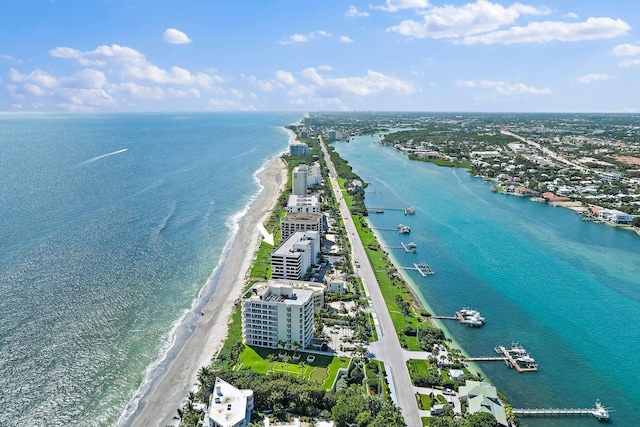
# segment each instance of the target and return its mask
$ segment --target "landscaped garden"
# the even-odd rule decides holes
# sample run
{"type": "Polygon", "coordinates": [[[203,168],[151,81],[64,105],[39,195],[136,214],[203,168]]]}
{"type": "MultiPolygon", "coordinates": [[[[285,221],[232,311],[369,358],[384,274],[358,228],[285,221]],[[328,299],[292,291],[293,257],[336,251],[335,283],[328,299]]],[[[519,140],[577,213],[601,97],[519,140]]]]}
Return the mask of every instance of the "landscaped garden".
{"type": "Polygon", "coordinates": [[[262,374],[282,373],[315,381],[321,384],[327,389],[331,388],[340,369],[347,369],[351,359],[344,357],[339,357],[307,353],[303,351],[285,350],[245,346],[234,369],[249,369],[262,374]]]}

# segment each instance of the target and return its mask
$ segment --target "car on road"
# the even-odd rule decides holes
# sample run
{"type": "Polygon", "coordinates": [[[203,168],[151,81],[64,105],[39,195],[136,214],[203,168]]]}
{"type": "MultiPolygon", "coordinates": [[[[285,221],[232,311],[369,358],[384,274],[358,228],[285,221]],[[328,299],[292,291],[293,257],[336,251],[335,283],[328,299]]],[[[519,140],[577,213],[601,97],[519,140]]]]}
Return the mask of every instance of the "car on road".
{"type": "Polygon", "coordinates": [[[447,395],[450,396],[455,395],[455,391],[451,390],[453,389],[445,388],[442,392],[443,395],[447,395]]]}

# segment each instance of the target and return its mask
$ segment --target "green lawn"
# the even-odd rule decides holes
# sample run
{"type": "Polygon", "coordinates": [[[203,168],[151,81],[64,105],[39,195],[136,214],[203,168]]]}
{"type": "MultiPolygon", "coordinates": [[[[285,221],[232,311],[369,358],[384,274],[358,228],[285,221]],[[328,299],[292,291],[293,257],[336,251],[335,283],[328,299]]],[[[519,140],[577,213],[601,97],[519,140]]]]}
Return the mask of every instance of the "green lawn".
{"type": "Polygon", "coordinates": [[[407,364],[409,371],[412,376],[426,376],[428,373],[428,369],[431,365],[429,361],[427,360],[414,359],[410,359],[407,364]]]}
{"type": "Polygon", "coordinates": [[[266,348],[245,346],[237,364],[234,369],[251,369],[259,373],[265,374],[277,372],[300,376],[306,379],[313,380],[322,383],[324,387],[328,389],[332,386],[339,369],[348,367],[350,360],[349,358],[337,357],[322,355],[315,355],[315,360],[309,364],[306,361],[309,354],[301,350],[301,357],[299,362],[284,363],[281,359],[277,359],[278,354],[282,352],[291,356],[295,355],[293,350],[284,351],[279,349],[270,349],[266,348]],[[267,360],[270,354],[274,354],[277,358],[273,361],[267,360]]]}
{"type": "Polygon", "coordinates": [[[431,400],[429,396],[430,395],[422,394],[416,394],[416,399],[418,403],[419,408],[423,410],[429,410],[431,406],[431,400]]]}

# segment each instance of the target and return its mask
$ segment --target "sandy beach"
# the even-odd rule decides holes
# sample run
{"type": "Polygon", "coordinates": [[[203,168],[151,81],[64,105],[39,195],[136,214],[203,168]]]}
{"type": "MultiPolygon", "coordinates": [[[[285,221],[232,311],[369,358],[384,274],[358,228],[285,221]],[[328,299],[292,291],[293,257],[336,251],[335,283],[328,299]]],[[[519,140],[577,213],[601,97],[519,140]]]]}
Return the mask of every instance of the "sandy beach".
{"type": "Polygon", "coordinates": [[[159,381],[140,401],[138,408],[125,424],[135,426],[158,426],[177,425],[177,420],[173,419],[178,408],[185,402],[189,391],[194,391],[197,380],[197,372],[203,366],[210,364],[212,357],[221,347],[227,333],[228,320],[232,311],[234,301],[240,297],[245,283],[244,279],[251,265],[253,257],[259,241],[258,223],[264,222],[275,204],[286,181],[286,169],[282,160],[278,156],[269,160],[263,171],[259,173],[258,178],[263,188],[240,223],[236,238],[231,248],[228,261],[221,267],[220,278],[213,295],[203,309],[194,331],[159,381]]]}

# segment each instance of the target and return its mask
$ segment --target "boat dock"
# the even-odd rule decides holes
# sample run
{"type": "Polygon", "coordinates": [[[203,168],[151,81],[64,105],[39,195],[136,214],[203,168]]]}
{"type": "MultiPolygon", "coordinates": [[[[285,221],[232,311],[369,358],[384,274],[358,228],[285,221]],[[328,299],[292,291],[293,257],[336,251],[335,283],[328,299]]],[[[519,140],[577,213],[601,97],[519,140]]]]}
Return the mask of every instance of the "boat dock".
{"type": "Polygon", "coordinates": [[[399,225],[395,228],[374,227],[370,228],[374,230],[391,231],[396,231],[400,233],[401,234],[409,234],[411,231],[410,227],[402,224],[397,224],[399,225]]]}
{"type": "Polygon", "coordinates": [[[560,408],[538,409],[518,409],[514,408],[513,411],[517,416],[575,416],[590,415],[602,421],[608,421],[610,417],[609,414],[609,410],[602,405],[597,399],[594,408],[560,408]]]}
{"type": "Polygon", "coordinates": [[[415,243],[411,242],[407,244],[403,242],[401,242],[400,246],[388,246],[385,248],[392,249],[402,249],[407,253],[417,253],[417,246],[415,243]]]}
{"type": "Polygon", "coordinates": [[[415,208],[413,207],[400,208],[386,207],[367,207],[367,211],[377,213],[383,213],[386,211],[402,211],[407,215],[414,215],[415,213],[415,208]]]}
{"type": "MultiPolygon", "coordinates": [[[[485,324],[485,318],[480,315],[478,311],[465,308],[461,310],[456,312],[454,316],[430,316],[435,319],[454,320],[458,320],[462,324],[466,324],[470,327],[479,327],[485,324]]],[[[501,358],[499,360],[503,360],[506,358],[501,358]]],[[[483,358],[484,361],[488,358],[483,358]]],[[[497,360],[494,358],[490,360],[497,360]]]]}
{"type": "Polygon", "coordinates": [[[526,351],[519,343],[512,343],[510,349],[503,346],[494,347],[495,352],[501,356],[492,356],[470,357],[464,358],[463,361],[475,362],[504,361],[509,368],[512,368],[519,372],[535,372],[538,370],[538,366],[534,359],[526,351]]]}
{"type": "Polygon", "coordinates": [[[466,361],[473,361],[477,362],[486,361],[505,361],[507,357],[502,357],[498,356],[494,357],[492,356],[488,356],[490,357],[470,357],[463,359],[466,361]]]}
{"type": "Polygon", "coordinates": [[[398,267],[407,270],[415,270],[419,272],[423,277],[425,277],[429,275],[434,275],[435,271],[427,264],[423,262],[421,263],[413,263],[413,267],[398,267]]]}
{"type": "Polygon", "coordinates": [[[512,343],[510,349],[503,346],[499,346],[493,349],[498,353],[502,353],[505,357],[504,359],[509,367],[514,369],[519,372],[535,372],[538,370],[538,366],[534,359],[530,356],[522,346],[517,343],[512,343]]]}

